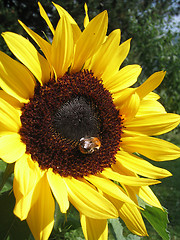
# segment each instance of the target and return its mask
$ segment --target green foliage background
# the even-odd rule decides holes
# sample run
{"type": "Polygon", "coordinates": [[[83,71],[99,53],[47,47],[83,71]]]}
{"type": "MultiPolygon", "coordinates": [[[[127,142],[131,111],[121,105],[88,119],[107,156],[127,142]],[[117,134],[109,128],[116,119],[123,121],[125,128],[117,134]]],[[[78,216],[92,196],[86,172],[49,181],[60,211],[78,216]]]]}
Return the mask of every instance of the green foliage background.
{"type": "MultiPolygon", "coordinates": [[[[87,0],[90,19],[107,8],[109,16],[109,32],[119,27],[122,32],[122,42],[132,37],[131,50],[124,64],[124,65],[137,63],[142,66],[142,72],[138,84],[146,80],[154,71],[167,70],[166,76],[162,84],[157,90],[161,97],[161,101],[168,112],[175,112],[180,114],[180,34],[179,36],[180,23],[175,22],[174,17],[180,14],[180,3],[176,0],[124,0],[120,1],[116,0],[105,0],[99,1],[87,0]]],[[[51,34],[44,21],[40,16],[38,6],[36,0],[0,0],[0,32],[7,31],[12,31],[28,37],[18,23],[18,18],[36,32],[42,36],[44,31],[50,39],[51,34]]],[[[172,178],[163,180],[162,184],[153,187],[153,189],[163,205],[168,209],[170,223],[168,227],[171,235],[171,239],[180,239],[180,178],[180,160],[175,161],[159,163],[155,165],[166,168],[172,172],[174,176],[172,178]]],[[[1,228],[8,217],[12,225],[11,230],[6,230],[6,235],[2,235],[2,229],[0,229],[0,239],[17,239],[22,240],[26,239],[33,240],[32,235],[29,235],[29,230],[25,222],[22,223],[12,214],[14,201],[14,197],[11,190],[13,175],[10,176],[7,181],[1,192],[0,207],[1,205],[0,224],[1,228]],[[3,207],[9,201],[8,213],[3,207]]],[[[56,215],[56,223],[52,234],[51,239],[83,239],[78,218],[78,213],[73,209],[69,209],[72,213],[68,219],[68,224],[64,222],[64,217],[60,213],[56,215]]],[[[84,1],[78,0],[56,0],[55,3],[59,4],[67,10],[75,19],[82,29],[83,28],[84,10],[84,1]]],[[[48,14],[55,27],[59,17],[50,0],[39,0],[48,14]]],[[[180,146],[180,132],[178,128],[162,137],[180,146]]],[[[0,50],[13,57],[11,52],[9,51],[2,38],[0,38],[0,50]]],[[[161,239],[149,225],[148,227],[150,239],[161,239]]],[[[2,180],[6,165],[0,159],[0,183],[2,180]]],[[[110,222],[109,224],[112,231],[109,234],[109,239],[117,239],[112,230],[114,225],[110,222]]],[[[137,237],[132,237],[126,229],[124,235],[129,236],[129,239],[140,239],[137,237]]]]}

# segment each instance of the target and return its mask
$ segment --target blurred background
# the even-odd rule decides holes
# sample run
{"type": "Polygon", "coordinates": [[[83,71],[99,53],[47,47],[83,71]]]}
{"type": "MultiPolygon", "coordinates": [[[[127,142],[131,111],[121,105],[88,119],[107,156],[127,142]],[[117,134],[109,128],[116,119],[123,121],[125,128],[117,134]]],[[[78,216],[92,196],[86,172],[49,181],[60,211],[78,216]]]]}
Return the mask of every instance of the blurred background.
{"type": "MultiPolygon", "coordinates": [[[[88,6],[90,19],[105,9],[108,10],[109,22],[108,33],[117,28],[120,28],[122,33],[122,42],[132,37],[130,52],[123,65],[132,64],[138,64],[142,66],[142,71],[138,83],[139,84],[146,80],[151,74],[157,71],[164,70],[167,72],[163,83],[158,87],[157,92],[161,97],[160,101],[165,107],[168,112],[172,112],[180,114],[180,36],[179,32],[180,28],[180,2],[176,0],[104,0],[100,1],[86,0],[88,6]]],[[[48,38],[52,38],[51,34],[45,22],[40,16],[37,0],[0,0],[0,32],[9,31],[15,32],[28,37],[25,32],[18,23],[18,19],[25,23],[29,27],[43,37],[45,32],[48,38]]],[[[164,207],[168,209],[169,219],[168,229],[172,240],[180,240],[180,159],[174,161],[155,163],[153,164],[167,169],[173,173],[173,177],[163,180],[162,184],[152,187],[164,207]]],[[[11,214],[13,208],[14,198],[10,191],[9,213],[3,212],[7,218],[9,217],[10,225],[2,239],[7,240],[11,239],[26,240],[34,239],[26,233],[29,231],[25,222],[21,223],[15,218],[11,214]],[[22,235],[17,235],[19,230],[22,235]]],[[[76,229],[80,227],[79,222],[76,218],[76,213],[73,209],[72,219],[70,219],[71,225],[62,227],[61,230],[54,231],[50,239],[83,239],[82,234],[76,229]]],[[[85,1],[77,0],[56,0],[55,2],[63,7],[70,13],[83,30],[84,8],[85,1]]],[[[51,1],[47,0],[40,0],[55,28],[59,16],[51,1]]],[[[169,133],[161,137],[180,146],[180,127],[169,133]]],[[[13,176],[11,176],[0,193],[5,195],[0,200],[0,205],[7,204],[8,199],[4,192],[11,190],[13,176]]],[[[148,227],[150,238],[141,238],[153,240],[161,239],[155,232],[149,224],[148,227]]],[[[0,37],[0,50],[13,57],[5,44],[2,37],[0,37]]],[[[5,165],[0,159],[0,181],[2,180],[3,172],[5,169],[5,165]]],[[[0,213],[0,224],[5,221],[0,213]]],[[[6,210],[1,207],[1,212],[6,210]]],[[[114,239],[110,234],[109,238],[114,239]]]]}

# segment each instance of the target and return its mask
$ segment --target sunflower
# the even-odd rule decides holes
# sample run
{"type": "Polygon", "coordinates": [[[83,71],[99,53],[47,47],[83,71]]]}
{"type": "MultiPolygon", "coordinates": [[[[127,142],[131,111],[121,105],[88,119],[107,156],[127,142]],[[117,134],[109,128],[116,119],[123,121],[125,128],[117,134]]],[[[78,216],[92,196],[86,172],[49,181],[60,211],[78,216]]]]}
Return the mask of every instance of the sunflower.
{"type": "Polygon", "coordinates": [[[157,161],[171,160],[180,157],[180,149],[173,144],[152,136],[163,134],[175,128],[180,123],[180,116],[175,114],[167,113],[162,105],[158,102],[159,96],[152,91],[159,86],[165,75],[164,71],[156,72],[151,76],[140,86],[136,88],[131,86],[136,82],[141,70],[140,65],[130,65],[120,68],[130,49],[130,39],[120,45],[120,30],[116,29],[107,36],[108,17],[106,10],[89,21],[87,6],[85,8],[84,30],[81,31],[74,19],[60,5],[54,4],[60,16],[60,20],[54,29],[44,9],[39,2],[40,12],[53,34],[52,43],[45,40],[21,22],[19,22],[40,48],[39,52],[27,39],[15,33],[5,31],[2,35],[9,48],[19,61],[14,60],[0,51],[0,113],[0,157],[7,163],[14,163],[14,174],[13,189],[16,200],[14,214],[22,220],[26,220],[36,240],[47,240],[52,230],[54,222],[55,199],[58,203],[62,213],[66,213],[71,203],[79,211],[82,228],[85,238],[90,240],[107,239],[108,235],[107,219],[120,217],[134,234],[145,236],[147,232],[138,205],[137,196],[149,204],[162,209],[161,205],[149,186],[161,182],[155,179],[165,178],[172,175],[167,170],[156,167],[144,159],[144,157],[157,161]]]}

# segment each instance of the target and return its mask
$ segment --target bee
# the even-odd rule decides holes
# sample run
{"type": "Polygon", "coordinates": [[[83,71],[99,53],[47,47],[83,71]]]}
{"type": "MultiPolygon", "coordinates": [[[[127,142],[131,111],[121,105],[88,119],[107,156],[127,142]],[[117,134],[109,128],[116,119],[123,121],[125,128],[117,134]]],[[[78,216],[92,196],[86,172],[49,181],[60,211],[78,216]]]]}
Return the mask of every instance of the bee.
{"type": "Polygon", "coordinates": [[[79,149],[81,153],[86,154],[90,154],[94,152],[95,150],[99,150],[99,149],[101,145],[101,144],[100,140],[96,137],[84,137],[80,139],[79,144],[79,149]]]}

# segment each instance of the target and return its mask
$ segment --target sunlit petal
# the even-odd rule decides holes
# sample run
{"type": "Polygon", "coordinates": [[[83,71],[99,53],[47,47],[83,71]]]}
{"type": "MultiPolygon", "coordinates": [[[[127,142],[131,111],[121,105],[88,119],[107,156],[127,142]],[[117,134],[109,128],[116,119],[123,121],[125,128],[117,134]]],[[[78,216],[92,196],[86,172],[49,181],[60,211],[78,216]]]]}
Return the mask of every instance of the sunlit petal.
{"type": "MultiPolygon", "coordinates": [[[[114,58],[117,53],[117,47],[119,46],[120,38],[120,30],[118,29],[116,29],[108,36],[106,41],[105,42],[100,48],[95,55],[92,60],[90,69],[92,70],[95,76],[100,77],[103,75],[107,68],[111,67],[112,64],[114,67],[114,58]]],[[[107,81],[106,80],[103,76],[103,82],[107,81]]]]}
{"type": "Polygon", "coordinates": [[[119,110],[120,114],[124,116],[126,118],[123,120],[127,121],[128,119],[128,121],[133,118],[136,114],[139,108],[140,104],[140,100],[139,95],[135,92],[129,96],[129,98],[125,99],[127,100],[123,102],[122,105],[116,105],[119,110]]]}
{"type": "Polygon", "coordinates": [[[68,178],[64,179],[64,180],[67,186],[70,201],[78,210],[81,213],[91,218],[100,219],[104,219],[113,218],[117,217],[117,212],[115,207],[105,198],[100,194],[93,188],[89,186],[86,182],[77,180],[77,179],[72,178],[70,179],[68,178]]]}
{"type": "Polygon", "coordinates": [[[130,154],[124,151],[119,151],[117,155],[116,156],[116,161],[117,161],[123,165],[123,166],[132,171],[138,174],[146,177],[151,178],[157,179],[167,177],[172,175],[170,172],[165,169],[164,169],[154,166],[150,163],[137,156],[133,154],[130,154]]]}
{"type": "MultiPolygon", "coordinates": [[[[113,171],[109,168],[107,168],[102,172],[102,176],[106,177],[115,181],[117,181],[122,184],[133,186],[139,186],[150,185],[160,183],[159,181],[153,179],[149,179],[136,177],[123,175],[118,173],[118,172],[113,171]]],[[[114,167],[114,169],[118,171],[118,170],[115,164],[114,167]]]]}
{"type": "Polygon", "coordinates": [[[112,59],[112,63],[110,64],[109,65],[104,72],[102,76],[103,79],[107,79],[118,71],[123,61],[124,61],[128,54],[130,49],[130,43],[131,39],[128,40],[123,43],[117,48],[117,52],[112,59]]]}
{"type": "Polygon", "coordinates": [[[32,161],[28,155],[25,154],[15,163],[14,174],[13,190],[16,198],[16,204],[14,210],[14,214],[20,218],[22,220],[26,219],[28,214],[31,207],[31,202],[33,194],[34,189],[39,179],[39,177],[36,164],[32,161]]]}
{"type": "Polygon", "coordinates": [[[109,196],[109,198],[113,203],[116,207],[118,209],[120,218],[124,221],[126,225],[129,229],[132,232],[137,235],[144,236],[148,235],[146,229],[145,225],[143,220],[139,209],[138,208],[127,203],[124,203],[116,199],[109,196]]]}
{"type": "Polygon", "coordinates": [[[142,84],[136,89],[136,93],[138,94],[140,98],[144,98],[147,94],[151,92],[158,87],[161,83],[164,77],[166,72],[160,71],[161,72],[157,72],[153,74],[142,84]]]}
{"type": "Polygon", "coordinates": [[[69,207],[69,205],[68,194],[67,189],[62,177],[58,174],[53,173],[51,169],[49,169],[47,173],[47,176],[49,184],[56,199],[59,205],[60,209],[62,213],[66,213],[69,207]]]}
{"type": "Polygon", "coordinates": [[[73,36],[74,42],[76,42],[79,37],[81,33],[81,31],[79,27],[75,21],[67,11],[63,8],[57,4],[53,3],[57,10],[60,16],[60,17],[64,17],[63,16],[67,18],[67,19],[71,25],[72,26],[73,36]]]}
{"type": "Polygon", "coordinates": [[[54,223],[54,217],[55,205],[54,201],[47,179],[46,174],[44,174],[42,178],[39,181],[34,191],[32,199],[33,205],[32,205],[27,218],[27,222],[31,231],[33,235],[36,240],[47,240],[49,237],[53,227],[54,223]]]}
{"type": "MultiPolygon", "coordinates": [[[[102,177],[90,176],[88,177],[84,177],[95,186],[101,190],[105,193],[118,199],[122,201],[127,202],[134,205],[134,202],[125,194],[123,192],[121,188],[108,179],[102,177]]],[[[105,177],[106,173],[104,174],[103,174],[102,172],[102,176],[104,175],[105,177]]]]}
{"type": "Polygon", "coordinates": [[[21,109],[21,108],[23,105],[23,103],[22,103],[18,100],[5,92],[6,91],[0,90],[0,99],[2,99],[6,101],[8,103],[13,107],[17,109],[21,109]]]}
{"type": "MultiPolygon", "coordinates": [[[[159,201],[153,192],[150,188],[149,186],[143,186],[139,188],[138,187],[137,191],[135,191],[136,194],[146,202],[151,205],[155,207],[157,207],[161,209],[163,209],[159,201]]],[[[132,189],[135,190],[137,189],[132,189]]]]}
{"type": "Polygon", "coordinates": [[[125,127],[129,130],[127,131],[133,131],[138,132],[142,134],[149,135],[160,135],[170,131],[179,125],[180,121],[180,116],[176,114],[172,114],[168,113],[169,114],[164,113],[166,114],[151,114],[150,116],[144,115],[146,116],[140,116],[133,119],[132,120],[125,123],[125,127]]]}
{"type": "Polygon", "coordinates": [[[22,142],[19,134],[17,133],[9,132],[8,134],[0,137],[0,156],[4,161],[8,163],[12,163],[16,161],[18,159],[22,157],[26,150],[26,145],[22,142]]]}
{"type": "MultiPolygon", "coordinates": [[[[3,132],[11,131],[9,132],[18,132],[20,128],[21,124],[20,119],[20,115],[18,110],[14,108],[11,104],[11,102],[8,102],[3,98],[4,94],[1,98],[0,96],[0,130],[1,134],[3,132]]],[[[11,101],[12,99],[13,98],[9,98],[10,100],[11,101]]],[[[2,93],[1,91],[0,93],[2,93]]]]}
{"type": "Polygon", "coordinates": [[[41,79],[43,83],[48,81],[50,77],[50,72],[52,72],[51,59],[51,44],[45,40],[36,33],[29,28],[23,23],[20,20],[19,22],[24,29],[32,38],[39,46],[46,58],[49,64],[49,66],[47,66],[47,62],[44,66],[42,64],[42,66],[44,74],[42,79],[41,79]]]}
{"type": "Polygon", "coordinates": [[[154,114],[158,114],[162,113],[160,114],[166,113],[166,111],[164,107],[163,108],[162,104],[155,100],[147,100],[143,99],[141,102],[137,113],[136,116],[142,116],[154,114]]]}
{"type": "Polygon", "coordinates": [[[52,44],[51,61],[54,69],[56,73],[57,77],[60,77],[64,75],[64,74],[68,69],[68,68],[71,64],[73,57],[73,49],[74,45],[73,40],[72,29],[70,24],[65,17],[61,17],[61,18],[56,28],[52,44]]]}
{"type": "Polygon", "coordinates": [[[101,220],[97,219],[93,219],[86,216],[82,214],[81,215],[80,217],[82,229],[86,240],[107,240],[108,238],[108,227],[107,220],[103,219],[101,220]]]}
{"type": "Polygon", "coordinates": [[[85,13],[84,24],[84,28],[86,28],[86,26],[87,26],[89,22],[88,9],[86,2],[84,5],[85,13]]]}
{"type": "Polygon", "coordinates": [[[50,74],[49,65],[47,61],[42,55],[38,53],[36,49],[28,40],[21,36],[17,34],[10,32],[6,32],[2,34],[2,35],[6,42],[9,48],[18,59],[31,71],[38,80],[42,84],[45,80],[50,78],[50,74]]]}
{"type": "Polygon", "coordinates": [[[74,62],[72,67],[72,71],[75,72],[80,71],[83,66],[86,60],[92,56],[98,49],[103,42],[107,31],[108,18],[107,13],[108,12],[104,11],[91,20],[90,22],[82,33],[78,39],[76,43],[75,53],[74,62]]]}
{"type": "Polygon", "coordinates": [[[52,33],[53,35],[54,33],[54,29],[50,21],[48,16],[45,11],[40,2],[38,2],[40,13],[43,18],[46,22],[50,29],[52,33]]]}
{"type": "Polygon", "coordinates": [[[0,52],[0,85],[3,90],[20,101],[25,103],[29,101],[29,98],[33,96],[35,83],[32,75],[28,70],[28,69],[18,62],[14,60],[7,55],[2,52],[0,52]]]}
{"type": "Polygon", "coordinates": [[[158,161],[163,161],[172,160],[177,158],[180,157],[180,148],[173,144],[164,140],[146,136],[141,136],[143,137],[136,137],[130,138],[132,137],[127,137],[122,139],[121,147],[125,150],[131,153],[136,152],[137,152],[153,160],[158,161]]]}
{"type": "Polygon", "coordinates": [[[137,80],[137,79],[141,72],[141,68],[139,65],[135,65],[135,64],[133,65],[128,65],[124,67],[114,75],[113,76],[109,78],[107,82],[105,82],[105,86],[109,89],[111,93],[115,93],[120,91],[124,89],[133,85],[137,80]]]}

